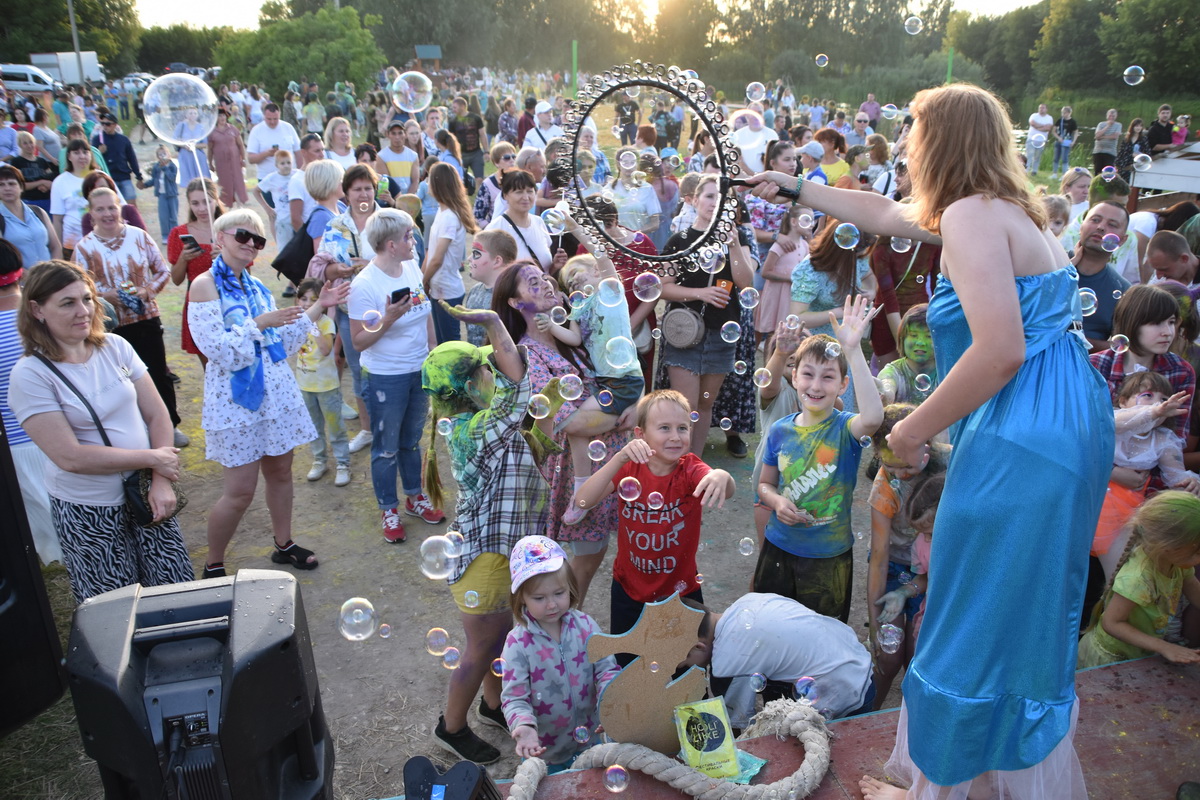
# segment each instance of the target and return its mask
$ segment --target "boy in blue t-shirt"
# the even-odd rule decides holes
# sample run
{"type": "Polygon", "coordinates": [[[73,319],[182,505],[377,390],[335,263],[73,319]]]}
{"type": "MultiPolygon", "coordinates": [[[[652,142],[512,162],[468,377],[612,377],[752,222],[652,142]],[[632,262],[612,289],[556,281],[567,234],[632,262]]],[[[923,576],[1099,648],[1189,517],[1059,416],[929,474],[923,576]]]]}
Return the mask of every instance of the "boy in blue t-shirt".
{"type": "Polygon", "coordinates": [[[802,410],[776,421],[768,432],[758,490],[762,503],[771,509],[751,591],[778,594],[798,601],[816,612],[848,622],[853,567],[851,521],[851,506],[863,444],[883,422],[883,406],[859,343],[876,312],[862,295],[853,304],[847,296],[841,323],[830,314],[836,338],[825,335],[807,337],[796,351],[793,381],[802,410]],[[847,387],[848,371],[853,375],[859,414],[838,411],[833,404],[847,387]]]}

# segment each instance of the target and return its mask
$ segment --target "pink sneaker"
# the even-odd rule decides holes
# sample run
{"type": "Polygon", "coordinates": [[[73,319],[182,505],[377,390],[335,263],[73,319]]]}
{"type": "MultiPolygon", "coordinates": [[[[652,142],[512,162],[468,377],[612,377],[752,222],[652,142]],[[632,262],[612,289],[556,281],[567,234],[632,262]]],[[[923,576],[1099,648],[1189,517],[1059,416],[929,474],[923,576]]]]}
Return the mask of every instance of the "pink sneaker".
{"type": "Polygon", "coordinates": [[[401,543],[406,541],[406,534],[397,509],[391,508],[382,511],[382,520],[383,536],[388,543],[401,543]]]}
{"type": "Polygon", "coordinates": [[[445,514],[440,510],[434,508],[426,496],[422,493],[417,498],[415,504],[411,499],[406,499],[405,506],[405,514],[412,516],[417,517],[429,524],[439,524],[445,520],[445,514]]]}
{"type": "Polygon", "coordinates": [[[562,522],[564,525],[573,526],[581,522],[587,515],[590,509],[581,507],[573,494],[568,508],[564,513],[562,517],[562,522]]]}

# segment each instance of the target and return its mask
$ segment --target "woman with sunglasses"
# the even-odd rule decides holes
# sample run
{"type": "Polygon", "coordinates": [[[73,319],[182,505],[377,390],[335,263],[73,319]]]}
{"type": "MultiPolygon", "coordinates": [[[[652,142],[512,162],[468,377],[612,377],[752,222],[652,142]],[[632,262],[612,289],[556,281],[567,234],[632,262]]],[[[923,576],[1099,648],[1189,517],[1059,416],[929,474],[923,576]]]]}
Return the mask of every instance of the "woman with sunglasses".
{"type": "Polygon", "coordinates": [[[255,493],[260,471],[266,482],[266,499],[275,538],[271,561],[308,571],[319,566],[315,554],[291,541],[292,488],[292,449],[317,437],[286,357],[296,353],[315,329],[315,321],[329,308],[345,300],[349,286],[326,283],[318,302],[303,313],[299,306],[277,308],[270,290],[247,270],[267,242],[262,219],[248,209],[234,209],[213,221],[212,228],[218,253],[211,268],[193,281],[188,309],[189,330],[198,348],[209,360],[205,373],[202,427],[206,437],[206,457],[224,466],[223,493],[209,512],[207,534],[209,548],[203,578],[224,577],[226,549],[255,493]]]}
{"type": "Polygon", "coordinates": [[[496,201],[501,195],[500,182],[506,171],[516,167],[516,148],[507,141],[498,141],[491,148],[489,154],[496,171],[482,182],[476,196],[473,212],[477,225],[482,229],[491,222],[496,201]]]}

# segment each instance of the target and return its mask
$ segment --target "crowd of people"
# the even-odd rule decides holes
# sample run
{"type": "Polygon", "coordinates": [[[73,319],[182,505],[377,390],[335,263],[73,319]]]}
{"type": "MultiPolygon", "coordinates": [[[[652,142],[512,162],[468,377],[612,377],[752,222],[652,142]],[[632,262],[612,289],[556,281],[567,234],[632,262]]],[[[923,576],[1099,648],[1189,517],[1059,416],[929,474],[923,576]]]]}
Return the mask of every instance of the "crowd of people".
{"type": "MultiPolygon", "coordinates": [[[[520,756],[544,755],[557,772],[595,740],[595,699],[627,659],[588,664],[583,642],[601,627],[580,610],[614,538],[609,634],[630,631],[645,605],[677,594],[705,612],[684,667],[704,665],[740,729],[763,697],[789,695],[800,676],[815,677],[830,719],[878,709],[903,670],[904,705],[891,770],[924,799],[951,785],[1018,793],[1040,779],[1051,797],[1084,797],[1074,746],[1074,669],[1157,652],[1176,663],[1199,663],[1200,439],[1192,395],[1200,362],[1200,207],[1189,201],[1130,214],[1127,173],[1138,154],[1156,155],[1187,140],[1165,105],[1148,131],[1136,119],[1124,135],[1115,109],[1095,131],[1095,172],[1068,163],[1079,130],[1066,107],[1057,123],[1041,107],[1019,154],[1004,107],[987,92],[962,84],[920,93],[906,109],[881,108],[872,94],[851,115],[777,85],[731,115],[732,137],[751,185],[732,197],[738,223],[721,256],[703,269],[653,273],[636,256],[681,253],[711,232],[722,188],[711,132],[678,103],[618,95],[609,118],[584,121],[575,166],[565,165],[560,76],[443,75],[438,106],[405,113],[378,87],[357,99],[350,83],[326,93],[300,79],[277,104],[257,87],[219,86],[220,118],[195,158],[160,147],[144,172],[114,110],[100,103],[90,142],[84,104],[66,109],[61,172],[32,132],[16,134],[22,160],[0,166],[0,405],[39,555],[65,563],[77,601],[132,582],[155,586],[196,577],[175,514],[183,435],[156,294],[187,281],[181,348],[198,357],[204,374],[202,421],[207,458],[223,466],[222,494],[209,511],[203,578],[225,577],[227,549],[263,475],[277,563],[311,571],[321,560],[292,538],[293,454],[307,444],[313,461],[306,480],[352,484],[351,454],[370,447],[370,479],[385,542],[406,541],[405,516],[434,526],[451,518],[464,540],[447,579],[466,637],[434,739],[460,757],[487,764],[501,755],[467,724],[477,694],[477,720],[510,731],[520,756]],[[760,431],[753,476],[756,564],[750,593],[720,614],[706,608],[696,560],[704,509],[720,506],[741,487],[702,459],[713,426],[735,459],[750,455],[742,436],[760,431]],[[852,496],[865,459],[871,506],[867,644],[848,626],[853,572],[852,496]],[[273,236],[282,251],[297,240],[311,257],[284,306],[250,269],[273,236]],[[1041,164],[1048,137],[1061,194],[1037,196],[1027,179],[1041,164]],[[136,191],[154,187],[162,241],[145,232],[136,191]],[[561,202],[575,191],[611,242],[605,243],[561,202]],[[152,513],[139,519],[125,502],[131,473],[152,513]],[[449,509],[436,454],[445,448],[457,492],[449,509]],[[547,641],[573,656],[556,678],[548,671],[547,641]],[[518,102],[503,91],[533,80],[537,93],[518,102]],[[602,130],[621,142],[611,161],[599,144],[602,130]],[[1012,513],[983,516],[994,500],[1012,513]]],[[[865,797],[892,797],[896,788],[864,778],[865,797]]]]}

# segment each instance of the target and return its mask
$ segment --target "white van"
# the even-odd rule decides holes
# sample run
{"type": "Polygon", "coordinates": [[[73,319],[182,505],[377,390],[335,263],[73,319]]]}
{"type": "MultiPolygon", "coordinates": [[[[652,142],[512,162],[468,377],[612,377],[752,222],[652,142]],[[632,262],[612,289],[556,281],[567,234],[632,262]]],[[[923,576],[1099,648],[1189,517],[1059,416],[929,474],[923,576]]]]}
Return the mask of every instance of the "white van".
{"type": "Polygon", "coordinates": [[[41,69],[32,65],[14,64],[0,64],[0,76],[8,90],[26,94],[48,91],[54,92],[62,89],[61,83],[57,82],[41,69]]]}

